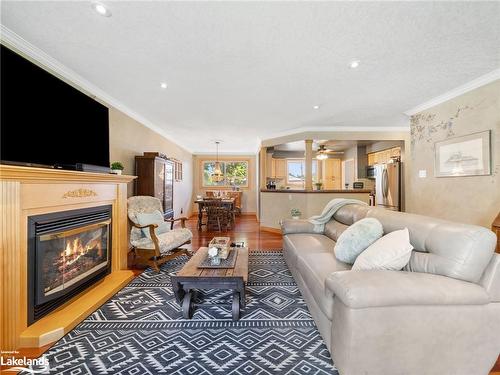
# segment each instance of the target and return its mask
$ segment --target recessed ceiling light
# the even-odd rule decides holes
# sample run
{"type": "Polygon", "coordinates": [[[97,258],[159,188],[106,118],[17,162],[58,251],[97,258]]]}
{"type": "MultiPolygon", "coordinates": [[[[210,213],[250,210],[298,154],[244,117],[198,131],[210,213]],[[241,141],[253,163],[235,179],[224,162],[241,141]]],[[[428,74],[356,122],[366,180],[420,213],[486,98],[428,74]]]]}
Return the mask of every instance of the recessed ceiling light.
{"type": "Polygon", "coordinates": [[[352,60],[349,65],[350,67],[350,68],[354,69],[358,67],[359,67],[360,61],[361,60],[354,59],[356,60],[352,60]]]}
{"type": "Polygon", "coordinates": [[[95,2],[94,0],[91,5],[94,10],[99,14],[106,17],[110,17],[111,15],[111,11],[103,4],[99,2],[95,2]]]}
{"type": "Polygon", "coordinates": [[[166,89],[168,87],[167,83],[163,82],[160,84],[160,86],[162,89],[166,89]]]}
{"type": "Polygon", "coordinates": [[[316,110],[320,108],[320,106],[318,105],[314,105],[313,108],[314,109],[316,110]]]}

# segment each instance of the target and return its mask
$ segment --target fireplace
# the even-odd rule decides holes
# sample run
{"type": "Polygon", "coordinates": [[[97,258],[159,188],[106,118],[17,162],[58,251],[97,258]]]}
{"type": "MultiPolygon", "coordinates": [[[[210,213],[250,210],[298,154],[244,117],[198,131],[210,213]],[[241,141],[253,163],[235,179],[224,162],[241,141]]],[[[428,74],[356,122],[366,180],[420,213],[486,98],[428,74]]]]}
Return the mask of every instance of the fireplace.
{"type": "Polygon", "coordinates": [[[111,269],[111,205],[96,207],[32,216],[28,218],[28,323],[31,324],[109,274],[111,269]]]}

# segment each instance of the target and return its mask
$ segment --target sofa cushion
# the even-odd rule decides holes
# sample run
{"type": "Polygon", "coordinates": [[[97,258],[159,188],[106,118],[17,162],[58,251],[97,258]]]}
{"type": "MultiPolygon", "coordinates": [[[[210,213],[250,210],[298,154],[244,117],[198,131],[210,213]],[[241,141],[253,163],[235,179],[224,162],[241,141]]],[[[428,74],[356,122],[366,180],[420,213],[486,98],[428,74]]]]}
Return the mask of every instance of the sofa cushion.
{"type": "Polygon", "coordinates": [[[326,289],[337,297],[347,306],[354,309],[373,307],[429,305],[483,305],[489,303],[489,297],[484,288],[476,284],[438,275],[412,272],[381,270],[370,270],[364,271],[335,272],[329,275],[325,282],[326,289]]]}
{"type": "Polygon", "coordinates": [[[303,219],[284,219],[281,223],[281,229],[283,235],[289,234],[304,233],[308,233],[317,234],[319,233],[314,231],[314,225],[307,220],[303,219]]]}
{"type": "Polygon", "coordinates": [[[411,243],[417,251],[413,251],[410,261],[405,269],[409,271],[431,273],[473,282],[478,282],[491,259],[496,245],[496,236],[491,230],[479,226],[457,223],[420,215],[392,211],[379,208],[371,208],[366,217],[374,217],[382,223],[385,233],[387,233],[407,227],[409,231],[411,243]]]}
{"type": "Polygon", "coordinates": [[[351,225],[355,222],[365,218],[370,209],[370,206],[363,205],[357,204],[350,204],[344,206],[338,210],[336,212],[333,216],[334,219],[343,224],[347,225],[351,225]]]}
{"type": "Polygon", "coordinates": [[[353,224],[344,231],[342,233],[337,240],[336,245],[334,250],[336,258],[342,262],[346,263],[353,264],[358,256],[375,241],[382,237],[383,233],[383,228],[381,223],[377,219],[371,218],[366,218],[358,221],[353,224]]]}
{"type": "Polygon", "coordinates": [[[360,254],[354,263],[352,270],[391,270],[398,271],[405,267],[410,258],[413,247],[410,243],[408,229],[404,229],[395,231],[387,234],[372,244],[364,251],[360,254]]]}
{"type": "Polygon", "coordinates": [[[332,318],[334,294],[325,289],[325,280],[332,272],[348,270],[350,269],[350,265],[343,263],[336,259],[332,253],[317,253],[313,254],[303,254],[299,255],[297,263],[297,268],[311,294],[323,313],[331,320],[332,318]]]}
{"type": "Polygon", "coordinates": [[[335,242],[329,238],[321,234],[289,234],[284,236],[283,243],[284,241],[284,252],[286,252],[286,259],[290,262],[289,267],[297,268],[297,256],[305,254],[324,253],[333,253],[335,242]]]}
{"type": "Polygon", "coordinates": [[[341,223],[333,219],[327,223],[325,224],[324,233],[324,234],[334,241],[337,241],[338,237],[342,234],[342,232],[346,230],[349,226],[341,223]]]}

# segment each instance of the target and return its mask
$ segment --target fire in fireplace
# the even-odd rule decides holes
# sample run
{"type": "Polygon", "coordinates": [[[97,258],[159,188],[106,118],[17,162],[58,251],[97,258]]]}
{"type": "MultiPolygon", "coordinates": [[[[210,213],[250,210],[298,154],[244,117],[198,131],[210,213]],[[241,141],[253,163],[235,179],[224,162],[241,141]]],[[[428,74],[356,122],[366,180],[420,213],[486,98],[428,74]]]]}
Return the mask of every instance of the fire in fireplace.
{"type": "Polygon", "coordinates": [[[109,273],[111,262],[111,206],[104,206],[77,210],[67,211],[29,217],[29,248],[28,274],[29,278],[28,305],[28,323],[30,324],[62,304],[78,293],[87,288],[109,273]]]}
{"type": "Polygon", "coordinates": [[[44,297],[50,296],[70,287],[94,272],[107,266],[108,260],[108,227],[110,220],[73,230],[40,236],[40,247],[42,255],[41,289],[44,297]]]}

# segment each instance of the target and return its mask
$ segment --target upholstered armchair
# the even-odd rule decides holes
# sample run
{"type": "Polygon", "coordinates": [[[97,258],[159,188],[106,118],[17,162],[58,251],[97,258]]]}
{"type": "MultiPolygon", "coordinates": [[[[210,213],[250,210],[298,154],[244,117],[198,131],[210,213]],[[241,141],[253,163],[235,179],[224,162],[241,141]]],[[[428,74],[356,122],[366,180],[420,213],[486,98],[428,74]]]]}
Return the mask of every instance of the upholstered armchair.
{"type": "Polygon", "coordinates": [[[163,218],[161,201],[157,198],[149,196],[136,196],[128,198],[128,217],[132,225],[130,236],[130,242],[133,247],[134,255],[142,257],[153,269],[159,272],[159,266],[169,260],[181,255],[191,256],[191,250],[180,248],[180,246],[191,243],[192,235],[190,230],[185,227],[185,222],[188,218],[166,219],[163,218]],[[172,228],[175,221],[181,221],[181,228],[172,228]]]}

